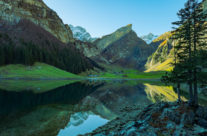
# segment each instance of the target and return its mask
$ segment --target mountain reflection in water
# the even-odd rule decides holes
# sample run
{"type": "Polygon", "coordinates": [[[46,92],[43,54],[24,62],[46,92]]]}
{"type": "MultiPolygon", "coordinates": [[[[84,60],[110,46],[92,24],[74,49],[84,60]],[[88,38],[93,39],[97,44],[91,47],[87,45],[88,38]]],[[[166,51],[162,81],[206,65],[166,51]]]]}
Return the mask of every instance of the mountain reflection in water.
{"type": "MultiPolygon", "coordinates": [[[[32,90],[31,91],[27,89],[20,91],[1,89],[0,92],[0,135],[5,136],[9,135],[16,136],[28,135],[37,136],[45,135],[43,136],[76,136],[76,135],[88,133],[112,120],[122,114],[126,114],[126,107],[131,107],[135,106],[140,108],[141,111],[146,106],[152,103],[163,101],[177,101],[177,94],[174,92],[172,87],[167,87],[167,86],[145,83],[141,83],[137,81],[123,81],[98,81],[96,82],[92,81],[71,82],[71,84],[56,88],[46,91],[37,93],[32,90]]],[[[182,96],[183,101],[187,99],[182,96]]],[[[0,83],[0,88],[7,88],[5,87],[1,87],[0,83]]]]}

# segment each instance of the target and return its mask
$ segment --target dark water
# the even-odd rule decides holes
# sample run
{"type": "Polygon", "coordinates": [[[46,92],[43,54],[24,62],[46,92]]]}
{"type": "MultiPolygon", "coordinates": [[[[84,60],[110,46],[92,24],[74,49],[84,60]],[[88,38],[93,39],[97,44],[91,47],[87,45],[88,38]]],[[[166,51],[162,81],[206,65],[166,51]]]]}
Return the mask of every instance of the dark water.
{"type": "MultiPolygon", "coordinates": [[[[47,83],[44,81],[40,82],[26,81],[22,83],[8,82],[0,81],[0,136],[74,136],[90,132],[112,120],[125,112],[123,109],[127,106],[138,106],[142,108],[152,103],[163,101],[177,101],[177,95],[171,86],[164,86],[159,83],[141,83],[137,81],[80,81],[74,82],[61,86],[57,82],[47,83]],[[39,91],[43,88],[47,88],[50,83],[51,86],[56,85],[52,88],[46,89],[43,91],[39,91]]],[[[182,99],[186,100],[187,95],[183,93],[182,99]]],[[[201,100],[202,104],[206,102],[205,100],[201,100]]]]}

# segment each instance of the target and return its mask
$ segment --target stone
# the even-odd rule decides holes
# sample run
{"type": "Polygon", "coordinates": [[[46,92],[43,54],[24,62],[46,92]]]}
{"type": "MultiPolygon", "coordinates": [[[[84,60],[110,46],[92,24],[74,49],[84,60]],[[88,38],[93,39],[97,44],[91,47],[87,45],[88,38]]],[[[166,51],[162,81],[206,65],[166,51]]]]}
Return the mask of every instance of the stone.
{"type": "Polygon", "coordinates": [[[207,129],[207,120],[202,119],[198,119],[197,122],[197,124],[207,129]]]}
{"type": "Polygon", "coordinates": [[[168,118],[172,121],[173,121],[177,124],[181,123],[180,122],[181,115],[177,112],[167,111],[166,114],[168,118]]]}
{"type": "Polygon", "coordinates": [[[195,119],[195,115],[193,111],[190,111],[184,114],[184,118],[183,123],[189,125],[193,125],[195,119]]]}

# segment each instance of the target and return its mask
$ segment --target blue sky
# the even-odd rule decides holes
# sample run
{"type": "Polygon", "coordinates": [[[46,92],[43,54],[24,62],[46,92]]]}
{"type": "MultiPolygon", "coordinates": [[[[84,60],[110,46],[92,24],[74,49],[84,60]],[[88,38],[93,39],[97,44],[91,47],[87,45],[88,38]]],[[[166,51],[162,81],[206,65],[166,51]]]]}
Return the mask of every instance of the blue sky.
{"type": "Polygon", "coordinates": [[[133,29],[138,35],[138,36],[147,34],[151,32],[155,34],[159,35],[170,30],[172,26],[170,22],[177,21],[177,17],[176,13],[177,13],[179,9],[183,7],[186,0],[43,0],[48,6],[58,13],[58,14],[62,19],[64,23],[83,27],[94,37],[100,37],[109,34],[113,32],[117,29],[128,24],[133,24],[133,29]]]}

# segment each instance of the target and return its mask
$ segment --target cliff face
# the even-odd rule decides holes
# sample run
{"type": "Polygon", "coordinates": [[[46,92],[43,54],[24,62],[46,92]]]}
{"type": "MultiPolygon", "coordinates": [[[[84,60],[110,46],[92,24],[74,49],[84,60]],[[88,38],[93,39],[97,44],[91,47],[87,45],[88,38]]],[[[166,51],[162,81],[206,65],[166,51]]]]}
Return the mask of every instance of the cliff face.
{"type": "Polygon", "coordinates": [[[68,25],[63,24],[62,20],[58,17],[57,13],[52,10],[48,7],[46,6],[42,0],[0,0],[0,19],[11,23],[16,24],[22,19],[30,20],[30,21],[39,26],[40,26],[64,43],[68,43],[69,41],[73,41],[73,37],[72,32],[69,27],[68,25]]]}
{"type": "Polygon", "coordinates": [[[149,45],[147,45],[145,41],[139,38],[136,34],[132,29],[132,25],[128,25],[119,29],[115,32],[102,38],[95,41],[95,43],[101,54],[93,58],[96,60],[96,61],[109,64],[113,64],[128,68],[134,68],[139,69],[141,70],[146,62],[148,57],[152,54],[153,50],[153,48],[149,45]]]}

